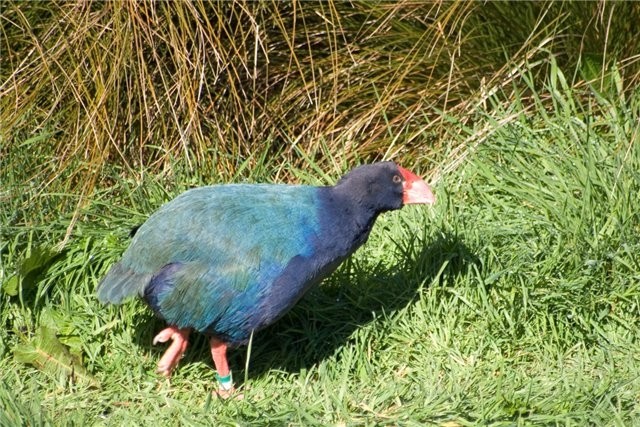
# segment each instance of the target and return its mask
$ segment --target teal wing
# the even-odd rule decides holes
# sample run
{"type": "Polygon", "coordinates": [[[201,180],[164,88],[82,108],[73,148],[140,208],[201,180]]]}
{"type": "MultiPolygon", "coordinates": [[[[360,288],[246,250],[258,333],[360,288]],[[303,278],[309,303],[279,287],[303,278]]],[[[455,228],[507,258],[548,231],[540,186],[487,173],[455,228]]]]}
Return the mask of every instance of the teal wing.
{"type": "Polygon", "coordinates": [[[253,304],[262,298],[276,278],[281,275],[289,262],[296,257],[310,257],[314,249],[313,244],[318,228],[316,188],[302,186],[254,185],[226,185],[200,188],[188,191],[159,209],[138,231],[120,263],[116,264],[100,286],[98,293],[102,300],[118,302],[128,295],[143,294],[155,310],[170,323],[202,330],[213,323],[233,317],[239,322],[246,317],[236,315],[252,308],[253,304]]]}

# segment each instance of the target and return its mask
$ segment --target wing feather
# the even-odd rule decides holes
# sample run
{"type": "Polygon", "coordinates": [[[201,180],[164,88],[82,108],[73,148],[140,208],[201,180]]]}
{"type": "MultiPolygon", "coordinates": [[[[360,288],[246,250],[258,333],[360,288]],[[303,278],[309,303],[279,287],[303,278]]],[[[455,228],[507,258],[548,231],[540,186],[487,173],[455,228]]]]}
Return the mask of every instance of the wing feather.
{"type": "Polygon", "coordinates": [[[267,185],[223,185],[192,189],[164,205],[141,226],[119,264],[115,265],[117,280],[111,280],[110,286],[99,288],[99,295],[106,296],[105,300],[122,299],[124,295],[152,293],[157,304],[156,311],[170,323],[202,330],[232,311],[247,310],[269,291],[269,287],[284,270],[290,260],[297,256],[310,257],[314,249],[313,242],[318,230],[316,187],[303,186],[267,185]],[[136,278],[147,283],[133,283],[136,278]],[[114,292],[119,298],[108,298],[114,292]],[[163,270],[168,264],[174,267],[163,270]]]}

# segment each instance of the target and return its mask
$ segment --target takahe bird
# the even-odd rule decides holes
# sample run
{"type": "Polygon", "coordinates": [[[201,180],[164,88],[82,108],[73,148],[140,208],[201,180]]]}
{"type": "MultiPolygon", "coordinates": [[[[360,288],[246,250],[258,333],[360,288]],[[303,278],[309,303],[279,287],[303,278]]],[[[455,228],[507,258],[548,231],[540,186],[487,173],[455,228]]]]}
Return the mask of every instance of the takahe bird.
{"type": "Polygon", "coordinates": [[[354,168],[334,186],[321,187],[298,185],[234,184],[208,186],[188,190],[160,208],[137,230],[128,248],[99,284],[97,294],[101,302],[120,303],[129,296],[140,295],[168,326],[154,338],[153,343],[173,341],[158,363],[158,372],[168,377],[186,349],[190,330],[208,334],[220,391],[227,394],[234,388],[226,356],[227,346],[246,344],[252,333],[272,324],[294,305],[310,287],[329,275],[346,258],[366,241],[378,214],[412,203],[435,203],[435,198],[429,186],[416,175],[392,162],[382,162],[354,168]]]}

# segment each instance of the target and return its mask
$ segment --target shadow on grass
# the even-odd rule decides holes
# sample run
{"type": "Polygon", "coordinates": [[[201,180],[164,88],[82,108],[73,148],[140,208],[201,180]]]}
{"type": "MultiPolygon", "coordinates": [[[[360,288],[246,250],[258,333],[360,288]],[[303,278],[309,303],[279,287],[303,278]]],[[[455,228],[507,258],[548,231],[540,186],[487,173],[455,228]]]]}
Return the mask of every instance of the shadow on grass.
{"type": "MultiPolygon", "coordinates": [[[[375,320],[376,316],[382,313],[390,314],[405,307],[415,299],[419,291],[435,281],[445,286],[453,282],[458,275],[465,274],[472,264],[479,264],[478,259],[467,247],[459,236],[443,234],[425,246],[416,239],[398,248],[397,262],[392,266],[362,264],[351,258],[320,286],[309,292],[294,308],[275,324],[256,334],[252,344],[248,378],[256,378],[273,369],[294,373],[312,366],[333,355],[350,340],[353,333],[359,328],[375,320]]],[[[156,358],[160,358],[167,346],[151,346],[152,337],[166,325],[149,314],[134,321],[137,326],[136,344],[153,352],[156,358]]],[[[190,346],[181,365],[203,360],[211,366],[207,339],[201,334],[192,334],[190,346]]],[[[247,350],[245,346],[229,351],[229,359],[237,384],[243,381],[247,350]]]]}

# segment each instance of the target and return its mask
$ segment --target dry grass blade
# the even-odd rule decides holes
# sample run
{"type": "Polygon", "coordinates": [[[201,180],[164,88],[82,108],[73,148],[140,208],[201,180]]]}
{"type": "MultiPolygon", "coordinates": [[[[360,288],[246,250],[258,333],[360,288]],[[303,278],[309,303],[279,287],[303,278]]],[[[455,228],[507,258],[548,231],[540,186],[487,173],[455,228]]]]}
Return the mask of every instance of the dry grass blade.
{"type": "MultiPolygon", "coordinates": [[[[598,77],[601,87],[607,80],[602,73],[615,61],[628,90],[639,80],[638,29],[616,16],[640,16],[638,3],[565,3],[381,2],[177,2],[123,1],[66,3],[4,2],[2,13],[2,52],[0,59],[0,123],[3,154],[12,159],[23,158],[14,147],[46,134],[50,136],[38,143],[38,154],[25,163],[34,165],[20,173],[23,182],[34,182],[41,193],[50,190],[76,196],[59,209],[78,211],[98,188],[113,181],[113,172],[141,180],[148,171],[172,175],[178,162],[190,171],[206,170],[211,178],[229,179],[248,167],[259,167],[257,151],[278,157],[283,163],[301,166],[311,158],[322,168],[332,168],[335,155],[352,162],[390,157],[432,169],[433,154],[454,149],[463,154],[467,146],[454,147],[447,117],[452,116],[466,126],[473,126],[479,104],[491,114],[488,98],[503,90],[508,100],[509,86],[522,73],[534,70],[536,80],[547,74],[548,58],[557,56],[559,67],[574,67],[573,85],[598,77]]],[[[440,168],[445,171],[461,163],[457,156],[440,168]]]]}

